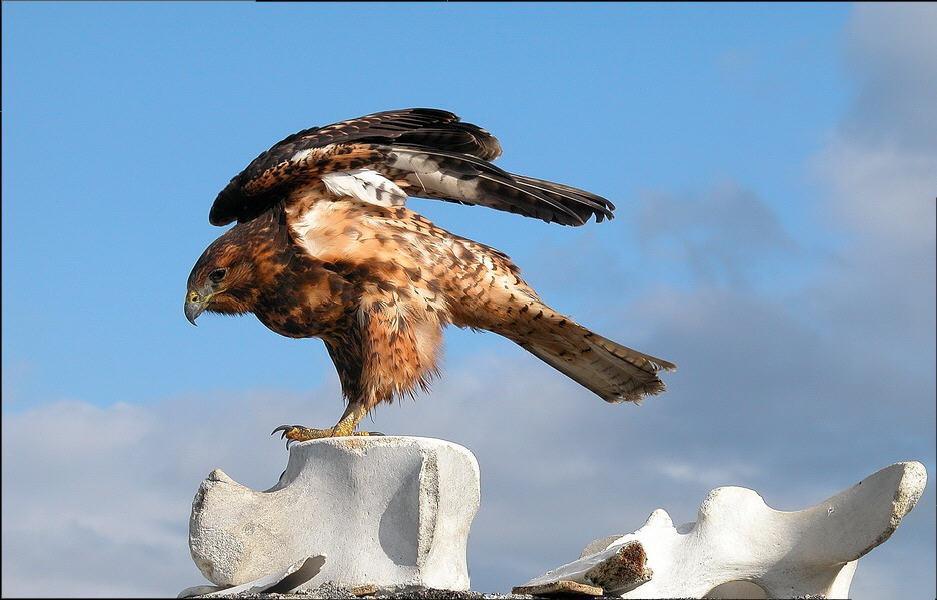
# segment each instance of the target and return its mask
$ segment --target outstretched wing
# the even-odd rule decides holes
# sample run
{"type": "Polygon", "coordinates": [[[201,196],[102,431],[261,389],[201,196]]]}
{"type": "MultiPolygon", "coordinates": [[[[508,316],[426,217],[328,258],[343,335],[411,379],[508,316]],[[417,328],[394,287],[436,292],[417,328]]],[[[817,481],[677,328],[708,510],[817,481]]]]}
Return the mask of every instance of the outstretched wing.
{"type": "Polygon", "coordinates": [[[378,113],[322,127],[304,130],[288,137],[257,157],[218,194],[208,218],[213,225],[224,225],[236,220],[242,222],[252,219],[297,188],[320,181],[333,193],[359,196],[367,194],[375,202],[386,205],[401,204],[406,195],[483,206],[567,225],[581,225],[594,215],[597,222],[612,217],[613,205],[604,198],[572,187],[509,173],[489,163],[501,154],[500,144],[489,132],[473,124],[461,122],[456,114],[436,109],[413,108],[378,113]]]}

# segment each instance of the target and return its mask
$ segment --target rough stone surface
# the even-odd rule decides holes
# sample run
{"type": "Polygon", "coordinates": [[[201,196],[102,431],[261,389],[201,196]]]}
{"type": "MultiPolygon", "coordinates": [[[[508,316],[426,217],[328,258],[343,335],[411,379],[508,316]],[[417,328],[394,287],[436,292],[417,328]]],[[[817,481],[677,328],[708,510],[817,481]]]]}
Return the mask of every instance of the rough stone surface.
{"type": "Polygon", "coordinates": [[[536,597],[566,597],[571,596],[594,597],[601,597],[603,594],[603,588],[572,581],[564,580],[554,582],[530,586],[526,586],[514,587],[513,592],[519,594],[529,594],[536,597]]]}
{"type": "Polygon", "coordinates": [[[697,522],[674,527],[671,518],[662,508],[653,511],[644,526],[631,534],[603,538],[587,545],[580,559],[547,572],[515,590],[567,580],[593,585],[596,572],[607,586],[604,592],[626,598],[793,598],[815,597],[847,598],[858,559],[889,538],[923,493],[927,473],[920,462],[902,462],[886,467],[852,487],[810,508],[788,512],[772,510],[755,491],[737,487],[714,488],[700,505],[697,522]],[[646,556],[646,581],[626,581],[641,562],[637,544],[646,556]],[[620,550],[630,546],[628,557],[619,568],[609,561],[621,556],[620,550]],[[620,581],[608,581],[616,578],[619,570],[627,575],[620,581]]]}
{"type": "Polygon", "coordinates": [[[326,559],[318,573],[292,590],[306,592],[326,584],[343,588],[371,585],[388,589],[411,587],[464,590],[470,588],[465,553],[469,528],[479,505],[479,473],[476,458],[465,448],[442,440],[398,436],[330,438],[292,445],[287,468],[274,488],[261,492],[244,487],[216,468],[202,484],[194,500],[190,522],[190,551],[197,566],[209,580],[221,587],[240,586],[278,574],[310,557],[321,556],[326,559]]]}
{"type": "MultiPolygon", "coordinates": [[[[502,594],[447,590],[428,588],[419,588],[400,591],[378,589],[375,594],[364,597],[382,600],[533,600],[534,596],[527,594],[502,594]]],[[[307,600],[313,598],[354,600],[358,598],[351,589],[329,584],[324,584],[316,588],[299,593],[260,592],[247,595],[243,594],[228,594],[216,595],[212,597],[237,598],[256,598],[264,600],[277,600],[281,599],[298,600],[307,600]]],[[[215,590],[217,586],[205,586],[215,590]]],[[[208,597],[206,596],[187,596],[191,597],[208,597]]]]}
{"type": "Polygon", "coordinates": [[[636,541],[630,541],[622,545],[617,545],[617,551],[609,557],[590,568],[583,575],[585,581],[604,590],[623,590],[633,588],[652,579],[653,571],[646,566],[646,555],[642,545],[636,541]]]}

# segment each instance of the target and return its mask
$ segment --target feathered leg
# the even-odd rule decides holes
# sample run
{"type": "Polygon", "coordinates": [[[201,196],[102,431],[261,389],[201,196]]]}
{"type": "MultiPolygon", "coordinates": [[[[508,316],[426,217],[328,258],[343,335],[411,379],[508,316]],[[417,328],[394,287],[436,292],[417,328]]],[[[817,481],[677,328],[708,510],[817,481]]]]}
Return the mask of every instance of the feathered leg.
{"type": "Polygon", "coordinates": [[[362,418],[378,404],[412,392],[417,386],[425,389],[435,373],[442,333],[438,321],[399,302],[400,290],[389,288],[385,293],[367,295],[362,303],[362,309],[356,320],[357,326],[355,334],[348,337],[353,343],[327,345],[340,377],[344,393],[350,400],[342,417],[333,428],[321,430],[295,425],[278,427],[272,432],[282,431],[281,438],[296,441],[353,435],[384,435],[376,432],[359,432],[355,430],[362,418]],[[360,348],[352,351],[348,348],[360,348]]]}

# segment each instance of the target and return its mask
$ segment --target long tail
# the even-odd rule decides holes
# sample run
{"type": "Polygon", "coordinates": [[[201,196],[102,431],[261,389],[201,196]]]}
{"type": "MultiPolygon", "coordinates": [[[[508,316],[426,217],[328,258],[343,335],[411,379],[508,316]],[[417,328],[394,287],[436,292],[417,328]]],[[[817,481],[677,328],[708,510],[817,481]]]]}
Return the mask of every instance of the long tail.
{"type": "Polygon", "coordinates": [[[656,375],[662,370],[674,370],[677,366],[669,362],[637,351],[614,342],[587,329],[544,305],[525,310],[524,319],[527,323],[496,332],[507,337],[556,369],[611,403],[626,401],[639,403],[645,395],[656,395],[665,390],[665,385],[656,375]]]}

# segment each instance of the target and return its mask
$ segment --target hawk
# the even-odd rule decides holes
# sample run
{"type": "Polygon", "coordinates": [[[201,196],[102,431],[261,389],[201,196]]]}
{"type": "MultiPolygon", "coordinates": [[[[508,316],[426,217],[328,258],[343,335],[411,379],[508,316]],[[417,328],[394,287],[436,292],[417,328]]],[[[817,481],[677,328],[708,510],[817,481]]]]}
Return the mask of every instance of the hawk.
{"type": "Polygon", "coordinates": [[[237,222],[204,250],[188,277],[184,314],[192,324],[203,311],[225,314],[253,313],[269,330],[293,338],[321,337],[336,368],[347,407],[335,426],[321,430],[297,425],[276,427],[289,442],[335,436],[370,434],[355,431],[361,419],[375,406],[426,387],[436,373],[444,328],[448,325],[485,330],[504,336],[608,402],[634,402],[665,390],[657,372],[676,368],[673,364],[607,340],[549,307],[521,278],[519,270],[503,252],[443,230],[404,205],[408,196],[484,206],[566,226],[612,218],[613,205],[602,197],[573,187],[507,172],[490,163],[502,153],[498,140],[487,131],[444,110],[413,108],[378,113],[294,133],[258,156],[218,194],[210,210],[209,222],[221,226],[237,222]]]}

